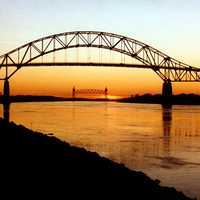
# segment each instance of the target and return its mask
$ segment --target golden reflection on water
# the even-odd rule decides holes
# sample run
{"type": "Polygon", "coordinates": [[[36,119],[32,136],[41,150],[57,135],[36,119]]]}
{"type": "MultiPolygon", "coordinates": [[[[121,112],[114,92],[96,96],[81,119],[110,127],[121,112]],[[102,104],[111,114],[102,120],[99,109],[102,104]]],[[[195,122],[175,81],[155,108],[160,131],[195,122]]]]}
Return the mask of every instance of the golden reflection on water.
{"type": "Polygon", "coordinates": [[[168,105],[170,106],[162,106],[162,110],[163,124],[163,156],[168,157],[170,156],[170,145],[171,133],[172,117],[172,106],[168,105]]]}
{"type": "MultiPolygon", "coordinates": [[[[161,105],[145,104],[131,104],[108,102],[50,102],[48,103],[15,103],[11,104],[11,119],[17,123],[22,124],[34,130],[46,133],[53,133],[58,137],[73,144],[87,148],[88,150],[95,151],[102,155],[118,162],[124,163],[127,166],[132,169],[142,170],[153,178],[157,178],[161,180],[161,184],[175,187],[192,196],[200,196],[199,188],[200,184],[200,175],[199,177],[200,166],[200,106],[182,106],[162,107],[161,105]]],[[[2,114],[2,106],[0,110],[2,114]]]]}

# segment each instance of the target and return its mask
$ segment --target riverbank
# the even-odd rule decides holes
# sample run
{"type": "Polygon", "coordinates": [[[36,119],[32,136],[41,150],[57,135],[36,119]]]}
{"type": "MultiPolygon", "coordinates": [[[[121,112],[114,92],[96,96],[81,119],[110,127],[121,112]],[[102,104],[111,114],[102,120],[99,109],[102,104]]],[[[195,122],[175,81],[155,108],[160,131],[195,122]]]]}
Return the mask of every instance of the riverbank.
{"type": "Polygon", "coordinates": [[[151,179],[141,172],[132,171],[121,164],[116,163],[100,156],[93,152],[89,152],[82,148],[77,148],[50,135],[45,135],[41,133],[31,131],[23,126],[12,123],[7,124],[4,120],[0,119],[0,136],[1,160],[1,182],[4,188],[9,190],[10,192],[6,194],[8,196],[14,192],[15,198],[23,196],[26,192],[30,197],[34,196],[41,197],[41,196],[50,197],[53,195],[67,197],[72,196],[72,199],[78,199],[80,194],[82,199],[113,199],[117,198],[128,199],[154,199],[171,200],[175,199],[180,200],[190,200],[182,193],[177,191],[173,188],[159,186],[159,181],[151,179]]]}
{"type": "MultiPolygon", "coordinates": [[[[42,96],[24,95],[10,96],[8,100],[12,103],[21,102],[53,102],[60,101],[58,102],[65,101],[110,101],[128,103],[140,103],[159,104],[168,103],[172,105],[200,105],[200,95],[194,94],[184,94],[172,95],[172,97],[165,102],[161,94],[154,94],[156,95],[150,94],[146,94],[142,95],[138,95],[132,96],[125,98],[114,99],[96,98],[68,98],[52,96],[42,96]]],[[[3,102],[3,97],[4,96],[0,95],[0,104],[4,103],[3,102]]]]}
{"type": "MultiPolygon", "coordinates": [[[[16,96],[10,96],[9,99],[10,103],[27,102],[51,102],[72,101],[114,101],[110,99],[98,98],[68,98],[52,96],[41,96],[25,95],[18,95],[16,96]]],[[[0,103],[3,103],[3,97],[4,96],[0,95],[0,103]]]]}
{"type": "Polygon", "coordinates": [[[163,99],[162,95],[158,94],[154,95],[150,94],[146,94],[142,95],[137,95],[126,98],[120,99],[119,98],[118,102],[131,103],[139,103],[162,104],[179,105],[200,105],[200,95],[192,94],[184,94],[172,95],[171,97],[167,99],[163,99]]]}

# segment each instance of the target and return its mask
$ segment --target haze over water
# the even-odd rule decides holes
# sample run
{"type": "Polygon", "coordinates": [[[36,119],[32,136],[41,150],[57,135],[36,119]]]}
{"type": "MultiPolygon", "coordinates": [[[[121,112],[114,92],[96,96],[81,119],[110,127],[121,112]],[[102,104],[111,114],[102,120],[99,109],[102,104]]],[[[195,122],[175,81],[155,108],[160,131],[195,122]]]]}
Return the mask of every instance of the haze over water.
{"type": "MultiPolygon", "coordinates": [[[[160,105],[146,104],[136,104],[109,102],[43,102],[41,103],[15,103],[11,104],[11,120],[18,124],[22,124],[33,130],[45,133],[54,133],[55,136],[72,144],[83,147],[91,151],[97,152],[101,155],[124,164],[131,169],[142,171],[154,179],[156,178],[160,180],[162,185],[172,186],[192,197],[200,197],[199,184],[200,186],[200,178],[199,174],[200,168],[200,106],[188,106],[178,105],[171,108],[164,108],[160,105]]],[[[2,104],[0,109],[2,117],[2,104]]]]}

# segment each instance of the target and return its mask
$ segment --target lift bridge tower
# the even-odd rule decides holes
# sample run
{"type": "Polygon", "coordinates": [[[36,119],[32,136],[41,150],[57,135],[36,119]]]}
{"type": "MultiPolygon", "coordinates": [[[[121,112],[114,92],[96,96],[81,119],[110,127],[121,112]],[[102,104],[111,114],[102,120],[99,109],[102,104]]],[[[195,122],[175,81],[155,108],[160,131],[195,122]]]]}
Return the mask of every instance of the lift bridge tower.
{"type": "Polygon", "coordinates": [[[72,96],[73,100],[75,100],[78,93],[79,94],[93,94],[97,95],[96,94],[100,95],[104,95],[105,100],[109,99],[108,98],[108,89],[106,86],[105,89],[78,89],[74,87],[72,89],[72,96]]]}

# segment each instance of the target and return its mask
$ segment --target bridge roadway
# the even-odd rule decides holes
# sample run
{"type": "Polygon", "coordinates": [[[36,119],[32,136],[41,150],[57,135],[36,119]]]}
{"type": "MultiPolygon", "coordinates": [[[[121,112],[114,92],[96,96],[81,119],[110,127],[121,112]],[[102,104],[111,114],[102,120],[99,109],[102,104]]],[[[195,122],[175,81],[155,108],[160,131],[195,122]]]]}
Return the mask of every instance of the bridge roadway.
{"type": "MultiPolygon", "coordinates": [[[[117,67],[136,68],[151,69],[155,71],[156,71],[160,69],[164,69],[179,70],[183,70],[178,67],[176,67],[170,66],[170,67],[154,65],[135,64],[125,63],[107,63],[89,62],[43,62],[29,62],[31,63],[23,64],[23,67],[34,67],[53,66],[86,66],[105,67],[117,67]]],[[[2,64],[1,67],[21,67],[21,65],[19,63],[18,65],[11,63],[7,63],[9,64],[2,64]]],[[[185,70],[188,71],[192,70],[193,71],[200,72],[200,68],[190,67],[185,67],[184,71],[185,70]]]]}

